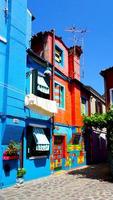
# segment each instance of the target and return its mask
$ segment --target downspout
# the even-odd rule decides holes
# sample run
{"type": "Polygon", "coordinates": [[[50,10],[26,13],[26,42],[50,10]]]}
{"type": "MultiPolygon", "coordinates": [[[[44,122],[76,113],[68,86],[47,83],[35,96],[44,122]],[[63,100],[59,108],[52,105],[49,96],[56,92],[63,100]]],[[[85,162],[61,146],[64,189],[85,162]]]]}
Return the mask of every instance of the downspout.
{"type": "MultiPolygon", "coordinates": [[[[51,96],[51,100],[54,100],[54,81],[55,67],[55,58],[54,60],[55,56],[55,29],[53,29],[52,31],[51,29],[52,37],[52,76],[51,83],[52,81],[51,86],[51,91],[52,89],[51,96]]],[[[52,125],[53,123],[52,130],[54,130],[54,116],[53,114],[52,121],[52,125]]]]}
{"type": "Polygon", "coordinates": [[[54,80],[55,66],[55,58],[54,60],[55,56],[55,29],[53,29],[52,31],[51,29],[52,35],[52,67],[53,65],[52,72],[52,96],[51,97],[53,101],[54,99],[54,80]]]}
{"type": "MultiPolygon", "coordinates": [[[[55,59],[54,61],[55,55],[55,30],[53,30],[55,29],[51,30],[52,36],[52,71],[51,86],[51,100],[54,100],[54,80],[55,66],[54,67],[55,63],[55,59]]],[[[53,151],[54,139],[53,134],[54,136],[54,114],[51,119],[52,129],[52,148],[51,152],[53,155],[53,151]]]]}

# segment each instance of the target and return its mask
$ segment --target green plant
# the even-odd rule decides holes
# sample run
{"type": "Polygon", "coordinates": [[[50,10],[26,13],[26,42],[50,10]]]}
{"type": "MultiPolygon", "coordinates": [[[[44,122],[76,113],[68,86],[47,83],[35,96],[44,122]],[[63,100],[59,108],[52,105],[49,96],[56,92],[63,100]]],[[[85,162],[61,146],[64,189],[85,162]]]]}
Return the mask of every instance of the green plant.
{"type": "Polygon", "coordinates": [[[91,116],[84,116],[83,119],[84,123],[84,127],[91,127],[100,128],[101,129],[106,127],[107,126],[106,115],[107,114],[96,114],[98,113],[95,114],[91,116]]]}
{"type": "Polygon", "coordinates": [[[84,128],[84,133],[86,133],[91,130],[92,130],[92,127],[102,129],[102,128],[106,128],[107,132],[107,145],[109,157],[109,159],[111,167],[112,177],[113,175],[113,106],[104,114],[95,114],[91,116],[83,116],[84,125],[83,130],[84,128]]]}
{"type": "Polygon", "coordinates": [[[4,153],[4,155],[10,156],[14,156],[18,155],[18,154],[20,150],[20,144],[14,141],[11,141],[8,146],[4,153]]]}
{"type": "Polygon", "coordinates": [[[26,173],[26,172],[25,168],[18,168],[17,173],[17,177],[19,178],[23,177],[26,173]]]}

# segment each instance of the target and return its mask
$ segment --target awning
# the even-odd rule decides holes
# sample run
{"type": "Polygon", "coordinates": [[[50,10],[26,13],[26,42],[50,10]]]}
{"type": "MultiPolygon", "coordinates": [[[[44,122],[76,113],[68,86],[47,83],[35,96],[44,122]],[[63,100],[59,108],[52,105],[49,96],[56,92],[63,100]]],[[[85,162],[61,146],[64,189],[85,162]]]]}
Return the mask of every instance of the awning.
{"type": "Polygon", "coordinates": [[[45,80],[44,81],[44,77],[40,76],[37,77],[38,81],[37,79],[38,84],[37,89],[38,90],[44,93],[49,94],[49,88],[45,80]]]}
{"type": "Polygon", "coordinates": [[[43,129],[41,128],[33,128],[33,134],[36,144],[36,150],[41,151],[49,151],[49,146],[50,144],[45,134],[43,129]]]}
{"type": "Polygon", "coordinates": [[[36,96],[32,94],[28,94],[30,95],[26,95],[25,100],[25,106],[37,113],[40,113],[44,115],[53,116],[56,112],[57,114],[57,108],[56,101],[46,99],[36,96]]]}

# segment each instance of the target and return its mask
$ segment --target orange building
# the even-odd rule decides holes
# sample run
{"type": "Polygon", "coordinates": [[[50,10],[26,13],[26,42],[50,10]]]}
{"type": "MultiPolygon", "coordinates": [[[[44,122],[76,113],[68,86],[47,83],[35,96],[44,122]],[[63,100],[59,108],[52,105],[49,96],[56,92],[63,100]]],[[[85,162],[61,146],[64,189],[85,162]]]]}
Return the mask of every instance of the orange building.
{"type": "Polygon", "coordinates": [[[53,30],[50,32],[38,33],[37,35],[33,36],[32,41],[32,48],[35,53],[41,56],[50,63],[52,64],[51,89],[51,99],[54,99],[57,103],[58,113],[54,115],[52,122],[54,126],[53,130],[53,134],[51,158],[51,170],[63,169],[67,169],[71,167],[75,167],[79,165],[85,165],[85,157],[84,146],[81,129],[83,124],[82,123],[82,114],[88,114],[88,101],[89,101],[85,87],[81,84],[80,79],[80,57],[82,53],[81,47],[77,46],[69,48],[65,45],[61,38],[55,35],[53,30]],[[84,96],[84,101],[82,100],[84,96]]]}

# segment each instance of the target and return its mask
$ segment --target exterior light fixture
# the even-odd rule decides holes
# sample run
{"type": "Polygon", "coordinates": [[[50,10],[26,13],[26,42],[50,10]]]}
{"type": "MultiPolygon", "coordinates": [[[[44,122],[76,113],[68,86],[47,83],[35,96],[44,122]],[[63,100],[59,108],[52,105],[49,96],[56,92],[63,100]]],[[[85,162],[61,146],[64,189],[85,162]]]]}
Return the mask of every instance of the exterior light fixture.
{"type": "Polygon", "coordinates": [[[44,75],[47,76],[51,76],[52,72],[51,74],[51,70],[48,66],[47,68],[44,72],[44,75]]]}

